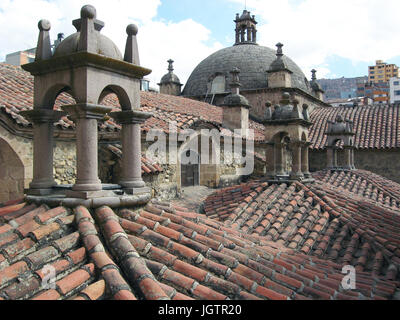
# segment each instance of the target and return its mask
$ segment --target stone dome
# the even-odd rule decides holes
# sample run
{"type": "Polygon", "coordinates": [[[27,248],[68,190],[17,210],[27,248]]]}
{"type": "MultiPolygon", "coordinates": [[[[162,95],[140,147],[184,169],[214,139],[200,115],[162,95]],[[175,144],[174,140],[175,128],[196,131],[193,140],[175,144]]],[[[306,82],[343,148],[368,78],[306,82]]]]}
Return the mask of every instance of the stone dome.
{"type": "MultiPolygon", "coordinates": [[[[118,60],[123,60],[122,54],[118,48],[113,41],[98,32],[94,35],[97,37],[97,48],[96,53],[104,56],[118,60]]],[[[78,52],[78,47],[80,36],[80,32],[77,32],[69,36],[58,45],[53,56],[56,57],[67,55],[78,52]]]]}
{"type": "Polygon", "coordinates": [[[162,84],[171,83],[175,83],[180,84],[180,80],[174,73],[170,72],[170,73],[165,74],[162,78],[160,83],[162,84]]]}
{"type": "MultiPolygon", "coordinates": [[[[271,65],[276,59],[276,51],[266,47],[255,44],[240,44],[220,50],[210,56],[201,62],[194,70],[190,76],[183,91],[183,95],[191,97],[202,96],[206,95],[211,82],[215,76],[222,75],[228,79],[229,72],[235,67],[241,69],[240,82],[242,85],[241,90],[267,88],[268,84],[267,80],[268,76],[267,71],[271,69],[271,65]]],[[[282,58],[288,70],[292,71],[292,87],[298,88],[306,92],[311,94],[311,88],[309,83],[301,69],[287,56],[283,55],[282,58]]],[[[229,84],[226,80],[225,91],[228,92],[229,84]]]]}

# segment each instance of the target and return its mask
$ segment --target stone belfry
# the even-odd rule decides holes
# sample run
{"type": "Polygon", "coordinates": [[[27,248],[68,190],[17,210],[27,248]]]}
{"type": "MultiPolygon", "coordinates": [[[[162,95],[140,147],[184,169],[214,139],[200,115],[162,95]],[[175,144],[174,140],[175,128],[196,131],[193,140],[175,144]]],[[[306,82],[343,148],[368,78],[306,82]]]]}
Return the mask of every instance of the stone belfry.
{"type": "Polygon", "coordinates": [[[308,105],[304,104],[300,107],[299,102],[295,99],[291,99],[290,93],[282,93],[282,98],[279,105],[275,105],[273,110],[270,102],[266,102],[266,109],[263,123],[265,127],[266,163],[267,179],[271,182],[296,181],[312,181],[309,169],[309,129],[312,125],[308,110],[308,105]]]}
{"type": "Polygon", "coordinates": [[[327,170],[352,170],[356,169],[354,162],[354,141],[355,137],[353,121],[349,120],[344,120],[342,116],[338,115],[334,121],[328,121],[328,128],[326,132],[327,138],[327,170]],[[339,151],[343,144],[344,154],[344,159],[343,163],[339,163],[339,151]]]}
{"type": "Polygon", "coordinates": [[[46,20],[39,21],[39,37],[35,62],[22,66],[34,76],[34,101],[33,110],[23,113],[34,123],[33,158],[33,180],[28,191],[31,200],[44,202],[49,201],[61,203],[67,206],[81,204],[89,207],[131,205],[137,204],[139,194],[145,199],[150,199],[150,191],[146,188],[141,176],[141,133],[140,124],[152,115],[140,111],[140,80],[152,71],[140,66],[137,38],[138,29],[136,25],[128,25],[126,46],[124,57],[112,41],[100,33],[105,23],[96,18],[96,10],[93,6],[87,5],[81,8],[81,18],[72,22],[77,31],[59,44],[53,53],[51,49],[49,33],[51,23],[46,20]],[[64,186],[56,186],[53,176],[53,124],[66,114],[76,124],[76,150],[77,154],[76,183],[72,187],[64,186]],[[117,186],[104,186],[98,176],[98,123],[104,120],[106,113],[121,124],[121,137],[123,153],[121,178],[117,186]],[[53,110],[56,98],[61,92],[68,92],[75,100],[76,104],[62,106],[63,112],[53,110]],[[101,104],[102,100],[111,92],[119,98],[121,111],[111,113],[112,108],[101,104]]]}
{"type": "Polygon", "coordinates": [[[236,24],[235,34],[236,32],[235,41],[235,45],[246,44],[257,44],[257,29],[256,27],[257,23],[254,15],[250,15],[250,11],[244,10],[241,16],[237,13],[236,18],[234,21],[236,24]]]}

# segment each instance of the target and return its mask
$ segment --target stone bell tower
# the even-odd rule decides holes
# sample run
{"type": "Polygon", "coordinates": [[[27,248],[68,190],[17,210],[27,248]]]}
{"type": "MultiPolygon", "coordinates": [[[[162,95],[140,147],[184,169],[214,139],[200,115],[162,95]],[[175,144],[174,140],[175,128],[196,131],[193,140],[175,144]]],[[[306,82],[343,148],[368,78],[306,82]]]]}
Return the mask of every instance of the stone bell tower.
{"type": "Polygon", "coordinates": [[[140,112],[140,80],[151,71],[140,66],[137,38],[138,28],[134,25],[129,25],[126,30],[127,38],[124,57],[112,41],[100,33],[105,24],[96,18],[96,10],[93,6],[87,5],[81,8],[81,18],[72,22],[77,31],[62,41],[52,54],[49,33],[51,23],[44,19],[39,22],[39,37],[35,62],[22,66],[34,76],[34,101],[33,110],[23,113],[34,123],[34,176],[27,195],[45,202],[48,196],[52,197],[53,203],[58,201],[64,205],[74,205],[81,204],[94,207],[106,204],[112,206],[134,204],[135,200],[130,195],[150,192],[146,188],[141,176],[141,135],[140,126],[151,114],[140,112]],[[61,188],[66,191],[61,194],[53,179],[53,123],[59,120],[63,115],[68,115],[74,122],[76,127],[77,177],[75,185],[70,188],[61,188]],[[121,136],[123,154],[121,182],[112,190],[104,187],[98,177],[98,122],[103,121],[106,113],[122,125],[121,136]],[[63,92],[68,92],[75,100],[77,104],[62,106],[63,112],[53,110],[56,97],[63,92]],[[100,104],[104,97],[111,93],[117,94],[121,107],[121,111],[111,113],[112,108],[100,104]]]}
{"type": "Polygon", "coordinates": [[[328,138],[327,145],[327,169],[334,170],[355,170],[354,159],[354,137],[355,135],[353,126],[353,122],[349,120],[343,120],[343,116],[338,115],[335,121],[328,121],[328,129],[326,133],[328,138]],[[345,163],[339,164],[338,157],[338,151],[341,146],[337,144],[343,144],[344,151],[345,155],[344,162],[345,163]]]}
{"type": "Polygon", "coordinates": [[[267,179],[271,182],[296,181],[303,181],[305,182],[312,181],[309,169],[309,129],[311,125],[308,109],[308,105],[299,106],[298,100],[290,100],[290,93],[283,93],[280,105],[276,105],[273,110],[270,102],[266,102],[266,110],[264,118],[265,134],[267,179]]]}

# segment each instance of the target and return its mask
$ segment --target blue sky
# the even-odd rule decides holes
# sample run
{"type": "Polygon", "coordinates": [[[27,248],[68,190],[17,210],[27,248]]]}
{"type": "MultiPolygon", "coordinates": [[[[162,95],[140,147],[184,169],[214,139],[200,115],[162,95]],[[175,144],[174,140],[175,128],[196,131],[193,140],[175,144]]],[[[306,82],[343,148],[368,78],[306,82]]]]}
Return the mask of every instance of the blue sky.
{"type": "MultiPolygon", "coordinates": [[[[105,21],[106,26],[101,32],[112,39],[122,51],[124,50],[126,25],[133,22],[139,25],[139,45],[142,65],[153,70],[149,78],[154,88],[167,69],[167,60],[171,58],[175,61],[175,72],[184,84],[198,63],[217,50],[232,45],[234,40],[234,20],[236,13],[242,13],[245,0],[88,0],[0,0],[0,61],[4,60],[6,54],[35,46],[37,39],[37,22],[45,17],[52,22],[51,37],[55,38],[59,31],[69,35],[75,31],[71,24],[72,20],[78,18],[81,6],[88,3],[96,6],[98,19],[105,21]]],[[[284,43],[284,53],[294,60],[309,78],[311,68],[317,69],[319,78],[353,77],[367,75],[367,67],[379,59],[400,65],[400,41],[397,40],[400,29],[400,20],[397,15],[400,10],[400,0],[247,0],[247,9],[256,15],[258,23],[258,44],[274,48],[277,42],[284,43]],[[384,9],[385,15],[380,14],[384,9]]]]}

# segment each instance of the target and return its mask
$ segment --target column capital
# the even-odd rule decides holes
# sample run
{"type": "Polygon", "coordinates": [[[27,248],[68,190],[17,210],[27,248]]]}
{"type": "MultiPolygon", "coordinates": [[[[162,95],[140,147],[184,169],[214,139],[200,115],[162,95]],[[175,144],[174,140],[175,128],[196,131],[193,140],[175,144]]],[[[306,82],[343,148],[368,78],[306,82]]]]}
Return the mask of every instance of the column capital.
{"type": "Polygon", "coordinates": [[[113,112],[109,114],[112,118],[120,124],[140,124],[144,123],[147,119],[153,116],[153,114],[151,113],[134,110],[131,110],[127,111],[113,112]]]}
{"type": "Polygon", "coordinates": [[[109,113],[112,109],[113,108],[101,105],[85,103],[78,103],[80,104],[62,106],[61,108],[67,113],[70,115],[73,120],[78,119],[92,119],[101,120],[103,119],[105,114],[109,113]]]}
{"type": "Polygon", "coordinates": [[[62,117],[66,115],[66,113],[65,112],[47,109],[32,109],[34,110],[22,111],[21,110],[20,115],[26,118],[35,124],[45,123],[49,123],[49,122],[53,123],[59,121],[62,117]]]}

